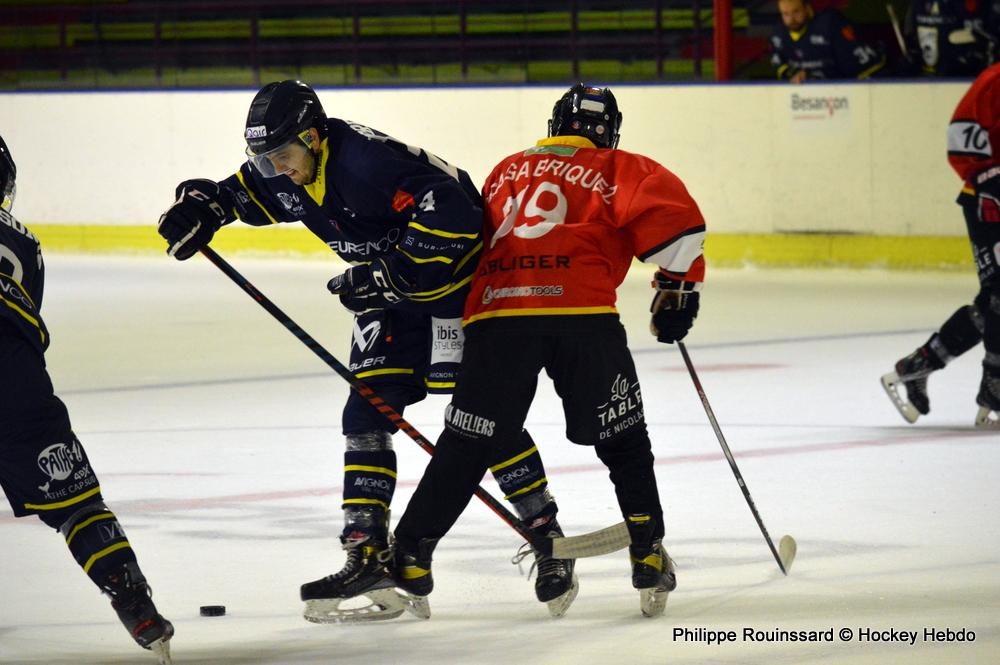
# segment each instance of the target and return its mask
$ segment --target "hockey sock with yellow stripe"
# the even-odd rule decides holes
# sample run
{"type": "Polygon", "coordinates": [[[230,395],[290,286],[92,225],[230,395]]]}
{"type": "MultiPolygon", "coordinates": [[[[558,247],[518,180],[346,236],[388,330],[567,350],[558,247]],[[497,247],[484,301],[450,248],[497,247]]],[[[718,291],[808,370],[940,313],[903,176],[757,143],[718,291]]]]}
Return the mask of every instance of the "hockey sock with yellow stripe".
{"type": "Polygon", "coordinates": [[[397,475],[396,453],[391,450],[380,450],[376,451],[345,451],[343,503],[344,508],[371,506],[388,510],[394,494],[397,475]]]}
{"type": "Polygon", "coordinates": [[[71,515],[59,528],[72,555],[85,572],[98,586],[113,571],[119,569],[127,562],[135,562],[136,558],[124,531],[116,516],[104,503],[100,502],[82,507],[71,515]]]}

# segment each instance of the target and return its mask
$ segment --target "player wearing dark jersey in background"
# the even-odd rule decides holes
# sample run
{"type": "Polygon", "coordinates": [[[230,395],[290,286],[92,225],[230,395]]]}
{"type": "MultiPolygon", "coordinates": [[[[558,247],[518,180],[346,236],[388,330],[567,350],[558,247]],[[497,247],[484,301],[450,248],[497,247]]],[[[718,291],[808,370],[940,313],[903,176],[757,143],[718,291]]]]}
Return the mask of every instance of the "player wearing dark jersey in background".
{"type": "Polygon", "coordinates": [[[919,62],[923,73],[936,76],[973,77],[990,65],[995,58],[997,21],[1000,10],[1000,3],[995,0],[916,0],[911,4],[906,20],[905,31],[911,50],[917,51],[911,58],[919,62]]]}
{"type": "Polygon", "coordinates": [[[985,349],[982,378],[976,400],[978,407],[975,424],[979,428],[1000,429],[1000,157],[996,152],[1000,143],[1000,64],[989,67],[977,78],[958,104],[948,128],[948,161],[963,180],[963,186],[957,200],[963,211],[980,283],[980,290],[972,304],[960,307],[926,343],[896,363],[894,371],[882,376],[882,383],[894,404],[906,420],[911,423],[930,411],[927,389],[928,376],[982,341],[985,349]],[[899,392],[900,384],[905,388],[906,399],[899,392]]]}
{"type": "Polygon", "coordinates": [[[10,214],[15,196],[16,167],[4,141],[0,138],[0,331],[0,482],[16,517],[34,515],[61,534],[75,560],[102,592],[108,595],[122,623],[140,646],[154,650],[162,663],[170,662],[168,642],[174,633],[173,625],[158,613],[130,543],[116,517],[103,501],[100,484],[83,447],[73,432],[65,405],[54,393],[43,355],[49,344],[49,335],[40,313],[44,283],[44,265],[38,239],[10,214]]]}
{"type": "Polygon", "coordinates": [[[809,0],[779,0],[778,5],[782,20],[771,37],[772,63],[778,78],[800,83],[808,79],[867,79],[885,66],[885,57],[878,49],[858,38],[852,25],[834,8],[815,13],[809,0]]]}
{"type": "MultiPolygon", "coordinates": [[[[461,352],[461,314],[481,249],[481,199],[468,174],[420,148],[409,146],[367,126],[327,117],[315,92],[304,83],[289,80],[265,85],[251,103],[245,130],[248,159],[236,173],[220,181],[190,180],[178,185],[175,204],[160,218],[159,231],[169,244],[168,253],[183,261],[205,246],[221,226],[237,219],[257,227],[300,221],[343,259],[356,265],[330,281],[329,287],[356,316],[349,367],[398,413],[430,392],[451,393],[461,352]],[[434,339],[448,341],[440,349],[434,339]]],[[[318,622],[352,614],[339,608],[339,599],[352,596],[380,566],[379,556],[388,546],[388,511],[396,484],[396,457],[390,441],[395,427],[362,397],[352,391],[343,412],[345,525],[340,538],[348,558],[341,572],[301,587],[307,617],[318,622]]],[[[541,458],[526,431],[504,457],[490,459],[491,471],[520,516],[541,534],[561,534],[541,458]]],[[[535,591],[542,602],[575,597],[574,563],[539,556],[535,591]]]]}
{"type": "Polygon", "coordinates": [[[660,342],[670,343],[685,337],[697,314],[704,269],[702,249],[706,226],[697,206],[677,176],[647,157],[616,149],[621,117],[611,91],[575,85],[555,104],[547,139],[500,162],[484,184],[484,250],[465,309],[466,343],[460,381],[445,415],[445,429],[437,443],[437,450],[397,527],[394,559],[386,573],[405,593],[421,598],[432,591],[431,552],[465,508],[490,459],[516,442],[535,393],[539,373],[545,369],[563,403],[569,440],[592,448],[608,469],[631,539],[632,585],[639,590],[643,615],[662,614],[668,594],[676,585],[673,567],[662,544],[664,525],[638,379],[615,306],[616,292],[634,257],[657,266],[651,330],[660,342]]]}

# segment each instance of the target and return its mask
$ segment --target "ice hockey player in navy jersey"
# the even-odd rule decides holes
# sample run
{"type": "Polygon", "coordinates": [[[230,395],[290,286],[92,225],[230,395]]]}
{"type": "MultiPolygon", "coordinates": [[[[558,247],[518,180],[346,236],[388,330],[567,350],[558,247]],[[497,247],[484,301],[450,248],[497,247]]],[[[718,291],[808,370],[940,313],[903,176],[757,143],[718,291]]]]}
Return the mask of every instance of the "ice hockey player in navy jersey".
{"type": "MultiPolygon", "coordinates": [[[[314,89],[299,81],[289,80],[266,84],[252,100],[245,126],[247,160],[236,173],[218,182],[204,179],[188,180],[177,186],[175,204],[160,218],[159,232],[168,242],[168,254],[184,261],[208,243],[219,228],[237,219],[257,227],[299,221],[353,267],[331,279],[328,288],[356,315],[349,368],[397,412],[433,393],[451,393],[461,355],[463,306],[481,251],[482,202],[468,174],[425,150],[401,142],[365,125],[328,117],[314,89]]],[[[340,607],[340,600],[354,595],[380,567],[379,558],[388,546],[388,510],[395,490],[397,465],[390,438],[396,428],[361,396],[352,392],[343,410],[344,456],[344,526],[340,539],[348,558],[341,572],[302,586],[307,619],[319,622],[356,619],[361,613],[340,607]]],[[[530,437],[524,431],[518,453],[490,463],[496,480],[519,514],[542,535],[561,534],[541,459],[530,437]]],[[[538,557],[539,571],[534,588],[539,601],[548,602],[576,595],[573,562],[538,557]]]]}
{"type": "Polygon", "coordinates": [[[0,356],[0,482],[16,517],[36,515],[42,522],[59,531],[76,562],[100,590],[110,597],[113,608],[136,643],[155,652],[162,663],[170,663],[168,642],[174,633],[173,625],[158,613],[132,547],[118,519],[102,499],[101,487],[86,452],[72,430],[68,412],[62,401],[55,395],[43,356],[49,344],[49,334],[40,314],[44,284],[44,265],[39,241],[31,231],[12,216],[16,174],[16,166],[4,140],[0,137],[0,356]]]}
{"type": "Polygon", "coordinates": [[[771,61],[778,78],[798,84],[810,79],[866,79],[885,67],[885,59],[880,50],[858,38],[853,27],[835,8],[815,13],[810,0],[779,0],[778,5],[781,16],[781,23],[777,25],[771,38],[772,56],[771,61]]]}

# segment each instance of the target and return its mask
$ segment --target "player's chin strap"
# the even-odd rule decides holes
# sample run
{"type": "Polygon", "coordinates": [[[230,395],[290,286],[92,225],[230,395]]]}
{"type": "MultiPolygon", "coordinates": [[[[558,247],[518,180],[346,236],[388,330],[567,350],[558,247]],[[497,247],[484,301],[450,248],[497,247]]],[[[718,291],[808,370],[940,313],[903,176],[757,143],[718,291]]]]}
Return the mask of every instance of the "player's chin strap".
{"type": "MultiPolygon", "coordinates": [[[[433,455],[434,447],[422,434],[323,347],[210,247],[206,246],[199,251],[321,359],[385,417],[429,454],[433,455]]],[[[630,544],[630,539],[624,522],[598,531],[577,536],[552,538],[538,537],[520,520],[481,486],[477,486],[474,494],[538,551],[559,559],[581,558],[598,556],[623,549],[630,544]]]]}

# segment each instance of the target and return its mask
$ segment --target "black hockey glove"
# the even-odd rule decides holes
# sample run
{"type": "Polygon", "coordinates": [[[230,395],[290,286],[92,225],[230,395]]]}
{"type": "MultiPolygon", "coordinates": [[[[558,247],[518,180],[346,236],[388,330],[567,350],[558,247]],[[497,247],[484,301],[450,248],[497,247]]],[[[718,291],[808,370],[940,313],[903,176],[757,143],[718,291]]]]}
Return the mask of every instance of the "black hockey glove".
{"type": "Polygon", "coordinates": [[[657,289],[650,307],[652,315],[650,329],[659,342],[672,343],[682,340],[691,328],[699,310],[700,294],[694,290],[695,283],[671,279],[661,273],[657,273],[652,284],[657,289]]]}
{"type": "Polygon", "coordinates": [[[209,243],[217,230],[229,220],[223,204],[223,194],[218,184],[208,179],[196,179],[182,182],[176,189],[177,200],[159,219],[158,232],[168,243],[167,254],[179,260],[186,260],[209,243]]]}
{"type": "Polygon", "coordinates": [[[385,264],[380,258],[371,263],[355,266],[331,279],[327,286],[330,292],[339,296],[343,306],[349,310],[358,314],[373,310],[384,309],[387,305],[401,301],[406,297],[395,290],[387,276],[385,264]]]}

